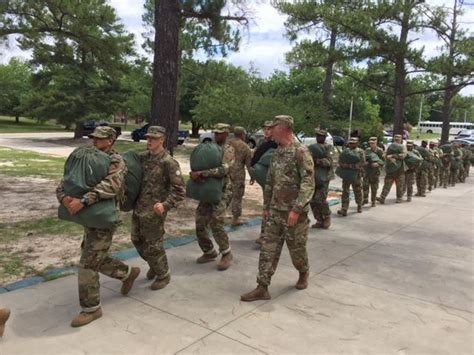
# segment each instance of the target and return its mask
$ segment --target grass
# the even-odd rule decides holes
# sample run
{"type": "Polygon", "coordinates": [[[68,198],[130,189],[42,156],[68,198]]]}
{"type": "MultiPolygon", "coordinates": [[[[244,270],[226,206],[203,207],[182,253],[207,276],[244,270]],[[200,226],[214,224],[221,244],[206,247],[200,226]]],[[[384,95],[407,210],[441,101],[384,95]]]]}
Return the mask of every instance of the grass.
{"type": "Polygon", "coordinates": [[[60,131],[65,132],[64,126],[57,125],[53,120],[38,123],[38,121],[32,119],[26,118],[21,117],[19,123],[17,124],[14,117],[0,116],[0,133],[29,133],[34,132],[56,132],[60,131]]]}
{"type": "Polygon", "coordinates": [[[59,179],[62,177],[65,158],[55,157],[28,151],[16,150],[0,147],[0,170],[3,175],[22,177],[38,177],[52,179],[59,179]]]}
{"type": "Polygon", "coordinates": [[[441,138],[441,135],[437,133],[421,133],[417,139],[418,135],[416,132],[413,132],[409,135],[411,135],[411,139],[431,140],[437,140],[441,138]]]}

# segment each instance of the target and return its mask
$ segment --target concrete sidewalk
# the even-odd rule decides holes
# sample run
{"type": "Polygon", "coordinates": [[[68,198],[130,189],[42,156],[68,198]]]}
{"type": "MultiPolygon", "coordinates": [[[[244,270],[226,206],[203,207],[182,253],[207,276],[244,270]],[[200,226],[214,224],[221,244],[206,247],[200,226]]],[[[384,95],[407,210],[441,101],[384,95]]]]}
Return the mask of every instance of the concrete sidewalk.
{"type": "Polygon", "coordinates": [[[239,295],[254,288],[259,253],[254,243],[260,227],[241,229],[230,234],[236,262],[227,272],[217,272],[215,263],[196,265],[195,258],[201,254],[196,243],[168,250],[168,256],[172,271],[172,283],[164,290],[152,292],[144,276],[148,267],[139,259],[128,260],[131,264],[142,266],[142,274],[128,297],[120,296],[120,282],[102,277],[102,297],[104,316],[90,325],[76,329],[69,327],[70,320],[79,310],[77,296],[77,278],[72,276],[0,295],[0,306],[12,308],[12,315],[0,345],[0,354],[169,354],[176,353],[225,354],[270,353],[274,354],[357,353],[473,354],[473,339],[473,246],[474,176],[465,184],[458,184],[455,188],[437,189],[425,198],[415,198],[412,203],[394,204],[394,190],[385,203],[374,208],[366,207],[361,215],[356,214],[353,203],[346,218],[334,216],[332,229],[325,231],[311,230],[308,245],[311,267],[310,285],[307,290],[297,291],[293,286],[298,278],[285,248],[271,287],[272,300],[249,303],[240,302],[239,295]]]}

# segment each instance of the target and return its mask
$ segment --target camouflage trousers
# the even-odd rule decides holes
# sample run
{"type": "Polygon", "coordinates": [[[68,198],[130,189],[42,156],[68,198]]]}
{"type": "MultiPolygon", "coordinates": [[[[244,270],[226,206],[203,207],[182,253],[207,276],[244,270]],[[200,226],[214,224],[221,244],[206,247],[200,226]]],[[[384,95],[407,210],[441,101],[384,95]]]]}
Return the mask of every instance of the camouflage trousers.
{"type": "Polygon", "coordinates": [[[458,181],[464,183],[465,181],[466,175],[465,177],[464,165],[461,164],[459,170],[458,177],[458,181]]]}
{"type": "Polygon", "coordinates": [[[433,166],[428,172],[428,187],[429,191],[437,187],[438,179],[438,168],[433,166]]]}
{"type": "Polygon", "coordinates": [[[232,194],[231,207],[232,215],[234,219],[239,218],[242,214],[242,201],[245,191],[245,180],[233,180],[232,183],[232,194]]]}
{"type": "Polygon", "coordinates": [[[405,179],[405,172],[403,171],[399,171],[392,174],[387,173],[384,179],[384,183],[382,191],[380,197],[383,200],[385,200],[389,193],[391,189],[393,182],[395,182],[396,186],[396,197],[398,200],[402,199],[404,193],[405,179]]]}
{"type": "Polygon", "coordinates": [[[342,183],[341,210],[347,210],[349,206],[350,198],[350,187],[352,187],[354,193],[355,201],[358,206],[362,206],[363,199],[362,182],[359,177],[355,182],[351,182],[343,179],[342,183]]]}
{"type": "Polygon", "coordinates": [[[425,195],[428,183],[428,171],[419,169],[421,170],[417,170],[416,179],[417,191],[417,195],[425,195]]]}
{"type": "Polygon", "coordinates": [[[281,211],[271,210],[269,219],[266,224],[264,240],[260,249],[259,264],[259,270],[257,278],[257,284],[264,286],[269,286],[273,275],[277,267],[284,243],[286,242],[293,265],[300,272],[307,272],[309,268],[307,249],[306,249],[309,220],[306,212],[301,213],[296,225],[289,228],[287,223],[289,211],[281,211]]]}
{"type": "Polygon", "coordinates": [[[405,172],[405,185],[404,190],[406,193],[408,198],[411,198],[413,195],[413,186],[415,182],[416,178],[416,174],[417,174],[415,170],[409,170],[405,172]]]}
{"type": "Polygon", "coordinates": [[[166,253],[164,247],[164,238],[165,230],[164,228],[165,216],[158,216],[152,210],[150,215],[144,217],[133,214],[132,217],[131,240],[140,256],[147,262],[151,270],[153,270],[159,280],[164,279],[170,274],[166,253]]]}
{"type": "Polygon", "coordinates": [[[363,200],[368,202],[369,196],[369,189],[371,193],[371,202],[375,202],[376,201],[377,193],[379,185],[379,178],[380,174],[376,173],[375,173],[371,175],[366,174],[364,177],[363,182],[363,200]]]}
{"type": "Polygon", "coordinates": [[[449,177],[449,184],[454,187],[458,179],[459,173],[459,169],[452,169],[451,167],[449,177]]]}
{"type": "Polygon", "coordinates": [[[112,239],[115,228],[110,229],[85,228],[83,240],[81,246],[81,255],[79,265],[78,277],[79,295],[80,304],[84,312],[93,312],[100,307],[100,293],[99,272],[107,276],[120,280],[126,280],[130,271],[130,267],[119,260],[113,258],[108,254],[112,243],[112,239]]]}
{"type": "Polygon", "coordinates": [[[224,229],[225,215],[226,210],[230,203],[232,192],[231,188],[227,187],[218,205],[205,202],[200,202],[196,210],[195,220],[196,224],[196,234],[200,248],[206,254],[211,254],[215,251],[213,243],[209,235],[209,229],[211,230],[214,238],[219,248],[220,253],[225,254],[231,250],[228,236],[224,229]]]}
{"type": "Polygon", "coordinates": [[[448,164],[447,166],[443,166],[440,170],[440,186],[447,187],[449,183],[450,170],[450,166],[448,164]]]}
{"type": "Polygon", "coordinates": [[[468,163],[464,164],[464,173],[465,177],[469,177],[470,170],[471,164],[472,163],[468,163]]]}
{"type": "Polygon", "coordinates": [[[330,217],[331,213],[327,199],[329,188],[329,181],[324,184],[316,185],[315,187],[315,191],[311,200],[310,204],[314,217],[317,221],[322,223],[324,220],[330,217]]]}

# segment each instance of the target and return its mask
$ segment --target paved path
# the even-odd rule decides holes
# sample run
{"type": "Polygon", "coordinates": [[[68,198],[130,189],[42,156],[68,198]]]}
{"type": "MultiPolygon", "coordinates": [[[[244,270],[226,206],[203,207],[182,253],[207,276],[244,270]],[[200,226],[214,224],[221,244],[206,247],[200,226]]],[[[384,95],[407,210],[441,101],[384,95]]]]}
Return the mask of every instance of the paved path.
{"type": "Polygon", "coordinates": [[[239,295],[254,288],[258,257],[254,243],[259,227],[241,229],[230,234],[235,257],[235,264],[227,272],[217,272],[215,263],[198,265],[193,261],[200,254],[196,243],[167,251],[173,275],[171,284],[163,290],[152,292],[143,276],[147,269],[141,259],[131,259],[130,264],[142,266],[142,275],[128,297],[120,296],[120,282],[102,277],[102,296],[104,317],[83,328],[73,329],[68,324],[78,310],[76,276],[71,276],[0,295],[0,305],[12,308],[12,316],[0,346],[0,354],[241,354],[262,353],[279,354],[380,353],[405,354],[473,354],[473,241],[473,176],[468,182],[449,189],[437,189],[425,198],[415,198],[412,203],[394,204],[393,190],[386,204],[375,208],[366,207],[362,215],[356,214],[352,205],[348,218],[334,217],[332,229],[325,231],[311,231],[308,244],[311,266],[310,286],[305,291],[297,291],[293,286],[297,277],[285,248],[271,287],[272,300],[249,303],[240,302],[239,295]]]}

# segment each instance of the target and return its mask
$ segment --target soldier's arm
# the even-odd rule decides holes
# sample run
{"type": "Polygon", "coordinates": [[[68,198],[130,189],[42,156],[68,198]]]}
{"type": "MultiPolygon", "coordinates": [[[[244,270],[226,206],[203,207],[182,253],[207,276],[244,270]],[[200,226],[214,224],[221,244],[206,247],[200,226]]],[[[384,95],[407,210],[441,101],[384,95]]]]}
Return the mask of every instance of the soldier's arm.
{"type": "Polygon", "coordinates": [[[179,163],[173,159],[169,162],[168,171],[169,177],[168,175],[171,188],[170,192],[167,198],[163,203],[166,212],[173,208],[177,207],[185,198],[185,186],[179,163]]]}
{"type": "Polygon", "coordinates": [[[296,200],[295,206],[293,206],[292,211],[299,214],[303,212],[305,207],[309,204],[313,196],[315,184],[314,179],[314,167],[313,160],[309,151],[305,148],[299,148],[296,153],[297,164],[301,181],[298,196],[296,200]]]}
{"type": "Polygon", "coordinates": [[[119,154],[112,154],[111,159],[108,175],[100,182],[89,192],[83,196],[88,200],[88,205],[98,202],[100,200],[111,199],[115,197],[121,190],[124,179],[126,168],[124,161],[119,154]]]}
{"type": "Polygon", "coordinates": [[[270,166],[266,177],[266,181],[264,191],[264,197],[263,210],[267,212],[270,208],[271,200],[273,192],[274,177],[273,176],[273,164],[270,164],[270,166]]]}
{"type": "Polygon", "coordinates": [[[327,147],[326,149],[326,153],[327,153],[325,158],[318,159],[317,158],[315,162],[317,166],[326,167],[331,167],[333,162],[332,155],[332,151],[331,147],[327,147]]]}
{"type": "Polygon", "coordinates": [[[234,148],[228,145],[224,150],[224,152],[221,166],[213,169],[205,170],[200,172],[200,175],[205,178],[211,177],[218,178],[222,178],[229,174],[230,168],[233,166],[235,158],[234,148]]]}
{"type": "Polygon", "coordinates": [[[58,202],[60,202],[61,203],[66,195],[66,194],[64,191],[64,180],[61,180],[56,189],[56,195],[58,202]]]}
{"type": "Polygon", "coordinates": [[[245,165],[250,175],[251,162],[252,160],[252,152],[250,148],[246,144],[246,152],[245,161],[245,165]]]}

